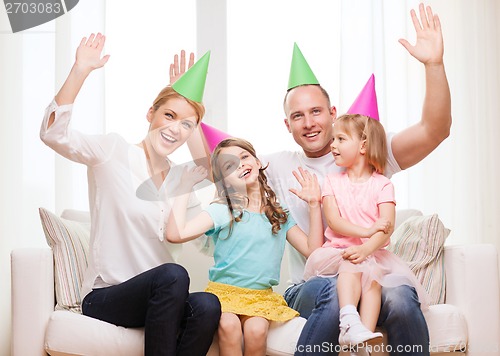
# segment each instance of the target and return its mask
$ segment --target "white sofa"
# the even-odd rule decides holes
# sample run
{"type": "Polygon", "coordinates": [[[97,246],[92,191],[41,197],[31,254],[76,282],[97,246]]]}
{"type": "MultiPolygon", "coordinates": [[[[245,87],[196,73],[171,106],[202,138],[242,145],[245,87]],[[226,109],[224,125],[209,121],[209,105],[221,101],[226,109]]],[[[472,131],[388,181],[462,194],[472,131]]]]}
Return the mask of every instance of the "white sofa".
{"type": "MultiPolygon", "coordinates": [[[[28,248],[13,250],[11,254],[12,280],[12,356],[65,355],[111,355],[130,356],[143,354],[143,331],[139,329],[127,329],[67,311],[54,311],[54,264],[52,252],[49,248],[28,248]]],[[[446,298],[446,304],[432,305],[425,315],[429,327],[432,353],[437,356],[442,353],[475,356],[500,356],[500,295],[497,252],[493,245],[477,244],[475,245],[445,246],[446,298]]],[[[273,323],[268,337],[268,355],[288,355],[293,354],[298,336],[305,322],[304,318],[297,318],[285,324],[273,323]]],[[[208,355],[218,355],[217,343],[214,342],[208,355]]],[[[371,355],[387,355],[387,352],[376,352],[371,355]]]]}

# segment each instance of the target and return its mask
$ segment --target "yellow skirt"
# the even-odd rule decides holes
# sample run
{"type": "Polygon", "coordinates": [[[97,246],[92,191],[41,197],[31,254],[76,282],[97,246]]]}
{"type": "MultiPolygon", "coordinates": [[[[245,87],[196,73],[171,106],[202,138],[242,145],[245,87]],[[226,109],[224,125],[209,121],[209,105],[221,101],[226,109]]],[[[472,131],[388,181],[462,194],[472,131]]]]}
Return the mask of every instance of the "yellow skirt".
{"type": "Polygon", "coordinates": [[[259,316],[269,320],[278,321],[287,321],[299,315],[299,313],[293,309],[288,307],[286,302],[280,294],[273,292],[272,288],[264,290],[256,290],[238,287],[216,282],[210,281],[205,291],[214,294],[219,298],[222,308],[222,312],[227,312],[239,315],[252,316],[259,316]]]}

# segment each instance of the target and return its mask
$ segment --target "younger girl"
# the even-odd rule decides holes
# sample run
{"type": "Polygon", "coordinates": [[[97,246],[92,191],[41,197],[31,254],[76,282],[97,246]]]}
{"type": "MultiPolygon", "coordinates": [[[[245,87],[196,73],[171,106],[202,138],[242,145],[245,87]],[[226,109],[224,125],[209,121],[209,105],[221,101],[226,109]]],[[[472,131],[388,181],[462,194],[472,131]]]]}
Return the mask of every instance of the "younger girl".
{"type": "MultiPolygon", "coordinates": [[[[288,307],[282,296],[272,291],[272,286],[279,284],[280,268],[286,240],[306,257],[323,243],[320,202],[320,188],[316,177],[299,168],[300,174],[292,172],[303,188],[299,191],[293,190],[294,194],[308,203],[311,230],[309,239],[277,200],[275,194],[268,185],[264,170],[251,144],[243,139],[230,138],[222,141],[214,150],[211,161],[213,177],[217,187],[218,198],[205,210],[191,220],[186,221],[187,193],[176,198],[167,226],[166,237],[171,242],[185,242],[204,234],[212,237],[215,245],[214,264],[209,271],[209,284],[206,290],[218,296],[221,302],[223,313],[220,320],[218,333],[219,337],[220,355],[242,355],[241,341],[244,337],[244,355],[265,355],[269,320],[286,321],[298,315],[296,311],[288,307]]],[[[197,167],[190,171],[186,170],[183,179],[185,192],[190,191],[195,184],[207,176],[205,168],[197,167]]]]}
{"type": "Polygon", "coordinates": [[[425,301],[425,292],[407,265],[395,255],[383,248],[389,244],[395,218],[395,201],[393,184],[383,174],[387,157],[386,135],[380,122],[363,115],[354,114],[341,116],[335,121],[331,149],[336,165],[346,168],[344,172],[331,174],[326,177],[322,191],[324,212],[328,227],[325,233],[327,240],[322,247],[312,253],[306,264],[304,279],[307,280],[315,276],[334,276],[338,274],[337,288],[340,310],[340,327],[339,344],[344,345],[354,345],[382,338],[382,334],[374,331],[377,323],[381,302],[381,285],[391,287],[406,284],[416,287],[421,302],[425,301]],[[360,302],[358,315],[357,307],[360,302]]]}

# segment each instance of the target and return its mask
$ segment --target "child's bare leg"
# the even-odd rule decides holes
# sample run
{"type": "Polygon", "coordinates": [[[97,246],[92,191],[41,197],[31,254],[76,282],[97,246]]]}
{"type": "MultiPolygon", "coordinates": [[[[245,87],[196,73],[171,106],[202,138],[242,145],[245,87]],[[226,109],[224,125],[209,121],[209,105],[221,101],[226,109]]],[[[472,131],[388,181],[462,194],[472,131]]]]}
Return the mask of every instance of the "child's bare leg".
{"type": "Polygon", "coordinates": [[[363,293],[360,303],[359,309],[362,323],[372,332],[375,330],[380,311],[381,305],[381,285],[374,281],[370,287],[370,289],[363,293]]]}
{"type": "Polygon", "coordinates": [[[234,356],[242,355],[242,323],[238,315],[231,313],[224,312],[221,316],[218,329],[219,349],[219,356],[234,356]]]}
{"type": "MultiPolygon", "coordinates": [[[[339,298],[340,312],[340,330],[339,341],[340,345],[356,345],[372,339],[381,337],[383,335],[379,333],[374,333],[365,326],[362,322],[359,314],[357,308],[361,293],[361,273],[340,273],[337,282],[337,293],[339,298]]],[[[362,299],[364,298],[364,293],[362,299]]]]}
{"type": "Polygon", "coordinates": [[[243,325],[244,351],[244,355],[259,355],[266,356],[267,337],[269,326],[269,321],[265,318],[254,316],[256,317],[240,317],[243,325]]]}
{"type": "Polygon", "coordinates": [[[347,305],[352,305],[357,306],[360,300],[361,292],[361,273],[339,273],[337,281],[337,291],[339,302],[340,309],[341,308],[347,305]]]}

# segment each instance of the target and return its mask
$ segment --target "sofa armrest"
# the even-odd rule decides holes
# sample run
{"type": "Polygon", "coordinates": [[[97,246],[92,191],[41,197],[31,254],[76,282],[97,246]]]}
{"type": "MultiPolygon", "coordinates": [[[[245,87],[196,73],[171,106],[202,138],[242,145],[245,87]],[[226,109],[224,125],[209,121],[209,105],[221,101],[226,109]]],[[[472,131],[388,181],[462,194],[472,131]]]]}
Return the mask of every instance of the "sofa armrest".
{"type": "Polygon", "coordinates": [[[54,280],[52,251],[48,248],[24,248],[12,250],[11,255],[11,277],[12,287],[11,291],[12,309],[12,343],[11,348],[13,356],[32,355],[47,355],[44,348],[45,330],[50,316],[54,309],[54,280]]]}
{"type": "Polygon", "coordinates": [[[458,246],[445,246],[446,294],[446,304],[456,305],[462,312],[467,320],[468,336],[468,355],[497,356],[500,351],[500,300],[499,269],[496,246],[489,244],[473,244],[458,246]]]}

